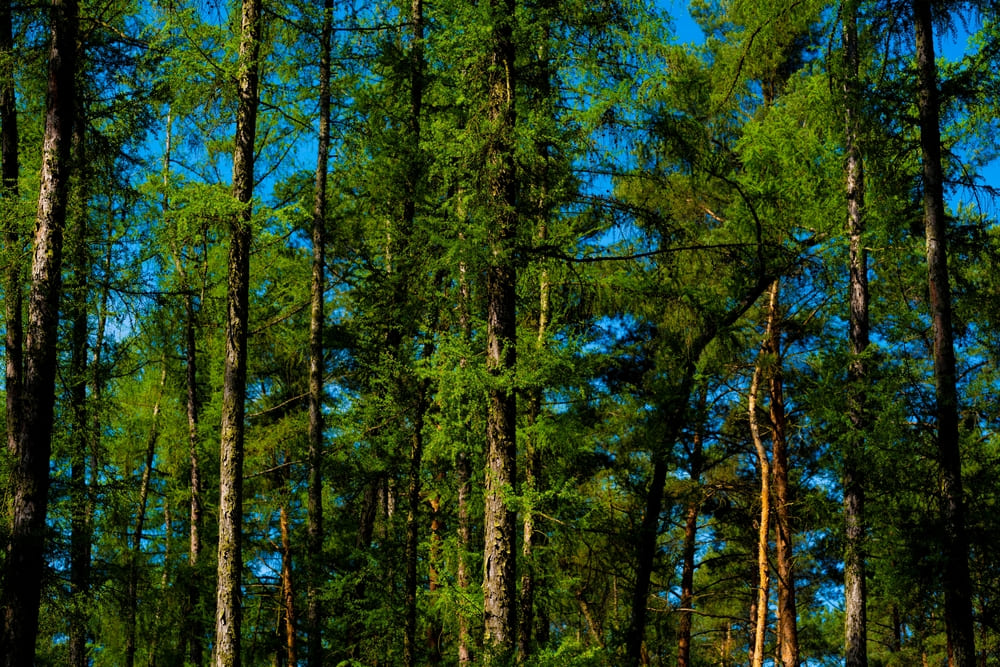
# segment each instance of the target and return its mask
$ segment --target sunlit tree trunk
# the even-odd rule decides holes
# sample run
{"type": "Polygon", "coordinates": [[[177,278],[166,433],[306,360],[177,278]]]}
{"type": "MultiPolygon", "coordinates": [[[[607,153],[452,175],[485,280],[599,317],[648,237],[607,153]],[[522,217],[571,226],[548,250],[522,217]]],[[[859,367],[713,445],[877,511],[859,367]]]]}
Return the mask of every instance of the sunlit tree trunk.
{"type": "Polygon", "coordinates": [[[516,573],[516,515],[505,498],[516,490],[516,404],[514,388],[510,384],[516,362],[516,271],[514,254],[518,221],[514,133],[515,123],[515,73],[513,28],[516,12],[516,0],[493,0],[490,5],[492,43],[487,78],[487,110],[489,138],[483,166],[486,176],[484,184],[490,232],[488,241],[492,257],[486,271],[487,335],[486,367],[491,377],[488,393],[484,508],[484,648],[487,664],[505,664],[513,658],[517,640],[516,573]]]}
{"type": "Polygon", "coordinates": [[[974,667],[976,658],[972,611],[972,593],[969,565],[969,544],[965,523],[959,440],[957,377],[953,337],[950,285],[947,262],[946,221],[944,200],[940,129],[940,108],[934,47],[932,4],[931,0],[915,0],[913,4],[919,93],[917,103],[919,118],[922,164],[923,198],[928,271],[929,300],[934,338],[933,348],[937,415],[937,440],[941,482],[942,514],[944,532],[943,551],[943,580],[947,634],[953,650],[955,667],[974,667]]]}
{"type": "Polygon", "coordinates": [[[773,365],[768,377],[769,412],[772,430],[772,469],[774,487],[775,543],[777,579],[779,652],[781,663],[786,667],[796,667],[798,663],[798,641],[791,520],[791,497],[788,480],[789,468],[787,446],[787,421],[784,402],[779,297],[780,282],[776,280],[772,285],[769,299],[767,351],[773,365]]]}
{"type": "Polygon", "coordinates": [[[78,11],[77,0],[53,0],[50,14],[52,27],[41,176],[34,240],[24,357],[25,369],[19,430],[11,469],[12,493],[10,532],[3,585],[3,635],[0,641],[0,653],[8,667],[22,667],[33,663],[38,624],[44,556],[44,537],[47,512],[57,350],[56,340],[61,290],[62,249],[66,215],[71,138],[75,112],[75,88],[78,11]]]}
{"type": "Polygon", "coordinates": [[[865,514],[864,446],[869,426],[865,407],[868,372],[862,356],[869,345],[869,307],[867,255],[863,242],[864,171],[859,144],[860,137],[859,120],[859,66],[857,12],[857,0],[852,0],[843,7],[843,41],[846,63],[845,81],[846,149],[846,184],[850,262],[849,271],[849,341],[853,358],[849,367],[849,417],[852,429],[845,444],[843,480],[845,533],[844,570],[845,602],[845,667],[867,667],[867,617],[866,613],[865,514]]]}
{"type": "Polygon", "coordinates": [[[757,598],[752,610],[756,614],[751,618],[753,630],[750,660],[753,667],[761,667],[764,659],[764,642],[767,626],[769,577],[768,543],[769,535],[771,500],[770,482],[771,474],[769,459],[760,434],[757,413],[757,402],[762,370],[761,365],[762,361],[759,357],[754,369],[748,397],[748,410],[750,430],[757,455],[761,480],[760,499],[760,513],[757,544],[757,598]]]}
{"type": "Polygon", "coordinates": [[[258,102],[258,79],[261,24],[261,0],[242,0],[241,33],[238,63],[238,99],[235,149],[233,163],[233,196],[243,207],[231,221],[228,271],[227,313],[220,446],[220,488],[217,593],[214,660],[216,667],[240,667],[241,614],[244,422],[245,413],[250,249],[256,122],[258,102]]]}

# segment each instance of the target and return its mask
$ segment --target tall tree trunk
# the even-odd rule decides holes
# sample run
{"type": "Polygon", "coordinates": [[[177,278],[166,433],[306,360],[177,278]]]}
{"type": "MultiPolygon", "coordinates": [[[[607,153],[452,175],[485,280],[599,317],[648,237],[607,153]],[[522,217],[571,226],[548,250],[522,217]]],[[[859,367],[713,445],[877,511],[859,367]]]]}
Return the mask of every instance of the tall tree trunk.
{"type": "Polygon", "coordinates": [[[760,501],[761,505],[757,544],[757,599],[753,609],[756,613],[751,619],[754,632],[750,659],[752,667],[761,667],[764,659],[764,642],[767,626],[769,574],[768,545],[771,497],[770,484],[771,472],[767,453],[760,435],[757,414],[757,401],[762,371],[761,365],[762,361],[759,357],[753,372],[748,399],[748,410],[750,430],[757,454],[761,480],[760,501]]]}
{"type": "Polygon", "coordinates": [[[26,371],[24,376],[21,418],[11,474],[13,485],[12,517],[2,594],[4,626],[0,652],[9,667],[32,665],[37,634],[44,555],[44,536],[47,511],[57,349],[56,340],[61,286],[62,246],[66,215],[71,137],[75,113],[75,80],[78,16],[77,0],[53,0],[51,15],[52,38],[50,51],[42,167],[35,233],[25,352],[26,371]]]}
{"type": "Polygon", "coordinates": [[[152,411],[152,421],[146,444],[144,464],[139,493],[139,503],[128,563],[128,580],[126,598],[126,632],[125,663],[126,667],[133,667],[137,648],[138,583],[143,535],[148,499],[152,478],[155,449],[159,434],[159,420],[161,408],[161,400],[166,380],[166,367],[164,363],[158,388],[158,392],[152,411]]]}
{"type": "Polygon", "coordinates": [[[850,0],[844,7],[843,43],[846,60],[845,91],[846,141],[846,185],[850,263],[849,272],[849,342],[853,357],[849,367],[849,418],[853,429],[845,444],[843,480],[845,533],[844,572],[845,582],[845,667],[868,667],[866,602],[864,445],[869,426],[866,391],[869,380],[866,365],[862,357],[869,344],[869,305],[867,255],[863,242],[864,171],[860,145],[860,120],[858,29],[857,24],[858,1],[850,0]]]}
{"type": "Polygon", "coordinates": [[[972,590],[968,558],[969,545],[965,524],[959,441],[958,402],[949,277],[947,263],[946,230],[940,133],[940,109],[934,48],[932,9],[930,0],[913,0],[919,90],[918,105],[922,159],[923,197],[928,271],[929,298],[934,336],[934,367],[937,414],[937,442],[941,478],[942,516],[944,529],[943,556],[943,579],[947,633],[952,646],[957,667],[973,667],[975,663],[975,643],[972,614],[972,590]]]}
{"type": "Polygon", "coordinates": [[[783,384],[781,337],[779,303],[780,281],[776,280],[772,284],[769,302],[767,350],[773,364],[768,380],[769,410],[772,428],[772,470],[775,493],[775,532],[780,660],[785,667],[797,667],[799,650],[798,643],[793,556],[793,548],[790,511],[791,501],[788,480],[788,459],[783,384]]]}
{"type": "Polygon", "coordinates": [[[6,210],[4,236],[7,255],[3,289],[5,297],[6,421],[8,450],[16,454],[21,415],[20,408],[23,375],[23,277],[22,258],[23,244],[17,212],[19,205],[19,137],[17,119],[14,64],[16,60],[13,43],[11,2],[0,2],[0,153],[0,194],[6,210]]]}
{"type": "Polygon", "coordinates": [[[320,667],[323,663],[322,634],[322,614],[319,589],[322,577],[323,525],[323,438],[324,422],[322,410],[323,406],[325,267],[327,181],[331,134],[330,130],[331,96],[330,88],[333,0],[325,0],[320,42],[319,132],[312,218],[312,242],[311,309],[309,343],[310,364],[309,387],[309,427],[306,568],[307,606],[306,613],[307,655],[309,667],[320,667]]]}
{"type": "Polygon", "coordinates": [[[238,667],[241,663],[241,612],[244,421],[245,413],[249,283],[249,268],[256,126],[261,25],[261,0],[243,0],[238,68],[238,99],[235,149],[233,163],[233,197],[242,204],[242,210],[231,220],[228,277],[225,361],[220,440],[220,489],[216,620],[214,661],[217,667],[238,667]]]}
{"type": "Polygon", "coordinates": [[[518,222],[514,134],[515,122],[515,54],[512,25],[516,14],[516,0],[492,0],[490,7],[493,40],[487,77],[488,146],[485,157],[486,180],[484,187],[491,216],[489,243],[492,259],[486,271],[487,331],[486,367],[490,375],[486,434],[487,444],[484,505],[484,646],[487,664],[506,664],[514,657],[517,639],[516,576],[516,516],[505,497],[516,490],[516,402],[514,389],[510,384],[516,361],[516,271],[514,255],[518,222]]]}

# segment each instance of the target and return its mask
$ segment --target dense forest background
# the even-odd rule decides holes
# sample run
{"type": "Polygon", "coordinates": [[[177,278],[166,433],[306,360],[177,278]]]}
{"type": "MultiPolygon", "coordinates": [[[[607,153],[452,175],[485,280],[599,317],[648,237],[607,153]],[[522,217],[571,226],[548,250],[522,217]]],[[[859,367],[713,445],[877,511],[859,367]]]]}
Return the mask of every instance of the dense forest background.
{"type": "Polygon", "coordinates": [[[987,665],[1000,663],[1000,242],[995,175],[1000,104],[998,7],[990,0],[692,0],[687,8],[705,36],[697,45],[678,38],[663,8],[629,0],[350,0],[54,0],[50,3],[0,4],[0,210],[5,346],[1,652],[5,665],[666,665],[987,665]]]}

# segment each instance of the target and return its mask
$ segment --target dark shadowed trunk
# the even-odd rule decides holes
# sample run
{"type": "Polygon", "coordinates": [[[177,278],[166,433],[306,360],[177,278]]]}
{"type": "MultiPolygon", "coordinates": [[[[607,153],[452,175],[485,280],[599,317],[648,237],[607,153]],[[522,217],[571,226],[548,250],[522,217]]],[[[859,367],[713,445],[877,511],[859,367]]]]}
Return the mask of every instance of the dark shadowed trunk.
{"type": "Polygon", "coordinates": [[[333,0],[325,0],[320,41],[319,133],[312,218],[312,243],[311,308],[309,342],[310,367],[309,382],[309,426],[307,523],[306,588],[307,603],[305,625],[308,649],[307,654],[309,667],[320,667],[323,663],[322,632],[322,611],[319,593],[322,578],[323,514],[322,472],[324,419],[322,411],[324,387],[323,383],[324,361],[323,325],[324,321],[327,176],[330,147],[330,118],[331,96],[330,88],[333,0]]]}
{"type": "Polygon", "coordinates": [[[75,113],[75,74],[78,16],[77,0],[54,0],[51,7],[52,40],[50,50],[42,165],[34,241],[24,356],[25,368],[21,417],[11,473],[12,490],[11,523],[3,585],[3,636],[0,642],[0,653],[9,667],[21,667],[32,664],[37,633],[44,557],[44,536],[47,511],[57,349],[56,340],[61,288],[62,249],[66,215],[71,138],[75,113]]]}
{"type": "MultiPolygon", "coordinates": [[[[697,540],[697,526],[702,504],[702,490],[698,488],[693,490],[685,508],[684,536],[682,550],[681,593],[678,626],[678,667],[691,667],[691,636],[693,616],[694,591],[695,555],[697,540]]],[[[699,417],[698,427],[693,434],[692,443],[688,458],[688,474],[693,485],[700,487],[704,462],[703,453],[703,435],[704,425],[699,417]]],[[[704,412],[707,397],[704,389],[699,396],[699,414],[704,412]]]]}
{"type": "Polygon", "coordinates": [[[946,229],[940,130],[940,109],[934,48],[932,5],[931,0],[915,0],[913,4],[919,91],[918,104],[922,161],[923,198],[928,272],[929,299],[934,337],[934,368],[937,414],[937,440],[941,482],[943,537],[943,579],[947,633],[957,667],[973,667],[975,663],[975,645],[972,614],[972,596],[969,563],[969,544],[965,524],[959,441],[957,378],[953,336],[950,286],[947,262],[946,229]]]}
{"type": "Polygon", "coordinates": [[[6,407],[7,444],[10,451],[16,454],[20,417],[20,408],[23,365],[23,284],[23,241],[19,226],[19,136],[17,118],[15,86],[15,57],[12,33],[11,3],[5,0],[0,6],[0,152],[0,197],[6,212],[4,216],[4,241],[6,245],[6,268],[4,276],[5,313],[6,407]]]}
{"type": "Polygon", "coordinates": [[[220,490],[216,619],[214,661],[217,667],[236,667],[240,665],[241,612],[244,418],[245,414],[250,248],[252,238],[251,225],[254,178],[254,154],[258,100],[258,81],[261,21],[261,0],[243,0],[238,68],[238,99],[235,149],[233,163],[233,196],[243,207],[231,220],[228,270],[227,315],[220,443],[220,490]]]}

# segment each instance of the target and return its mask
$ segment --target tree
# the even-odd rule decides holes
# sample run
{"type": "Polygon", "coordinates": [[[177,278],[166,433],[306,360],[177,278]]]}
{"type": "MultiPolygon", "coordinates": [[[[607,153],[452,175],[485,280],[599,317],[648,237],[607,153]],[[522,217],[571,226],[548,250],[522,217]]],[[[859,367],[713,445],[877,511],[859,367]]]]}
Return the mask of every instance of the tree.
{"type": "Polygon", "coordinates": [[[225,362],[220,440],[220,484],[218,570],[214,662],[219,667],[238,667],[241,663],[241,608],[244,428],[247,370],[247,345],[250,275],[249,271],[255,148],[261,32],[262,27],[261,0],[243,0],[241,13],[239,57],[237,65],[238,102],[235,149],[233,160],[233,198],[241,205],[230,221],[225,362]]]}
{"type": "Polygon", "coordinates": [[[517,14],[515,0],[491,0],[487,8],[488,26],[492,36],[485,64],[485,115],[483,164],[485,179],[478,185],[485,215],[491,216],[489,243],[491,258],[486,272],[487,346],[487,368],[491,382],[488,392],[487,440],[484,525],[485,531],[483,590],[486,658],[489,664],[503,664],[512,658],[516,644],[516,515],[509,503],[509,495],[516,492],[516,398],[510,379],[514,373],[516,358],[516,273],[514,252],[518,229],[517,197],[518,191],[514,151],[516,75],[515,62],[514,21],[517,14]]]}
{"type": "Polygon", "coordinates": [[[3,636],[0,648],[7,665],[26,665],[34,661],[44,555],[44,529],[48,504],[49,468],[53,423],[56,350],[55,340],[61,291],[62,242],[65,225],[70,171],[70,150],[76,106],[75,93],[78,6],[76,0],[53,0],[50,16],[52,34],[50,51],[41,183],[37,210],[24,356],[25,368],[19,430],[17,437],[13,475],[13,518],[5,564],[3,595],[3,636]]]}
{"type": "Polygon", "coordinates": [[[844,578],[845,602],[845,664],[849,667],[867,667],[867,632],[865,544],[866,520],[865,515],[864,444],[870,423],[866,411],[866,386],[869,381],[864,355],[869,343],[869,308],[867,252],[863,242],[864,228],[864,171],[860,145],[860,95],[857,2],[848,2],[843,9],[842,39],[844,52],[844,104],[847,159],[845,173],[849,243],[849,339],[853,357],[850,367],[850,396],[849,415],[853,431],[846,444],[843,475],[845,535],[844,578]]]}
{"type": "Polygon", "coordinates": [[[914,0],[912,7],[916,37],[916,61],[918,77],[918,106],[921,153],[924,219],[926,237],[929,304],[933,326],[933,348],[938,454],[941,471],[942,499],[945,613],[949,643],[956,666],[972,667],[976,660],[972,613],[972,590],[968,561],[969,545],[965,522],[960,452],[957,379],[952,322],[952,299],[947,262],[948,258],[940,131],[940,107],[934,47],[933,4],[930,0],[914,0]]]}
{"type": "Polygon", "coordinates": [[[324,434],[323,405],[324,343],[325,261],[328,169],[331,134],[330,106],[331,44],[333,0],[325,0],[319,44],[320,51],[319,86],[319,129],[312,218],[312,241],[313,259],[311,279],[311,314],[309,334],[309,473],[307,565],[307,596],[306,627],[308,646],[308,659],[310,667],[318,667],[323,664],[320,593],[321,573],[321,561],[323,550],[323,448],[324,434]]]}

